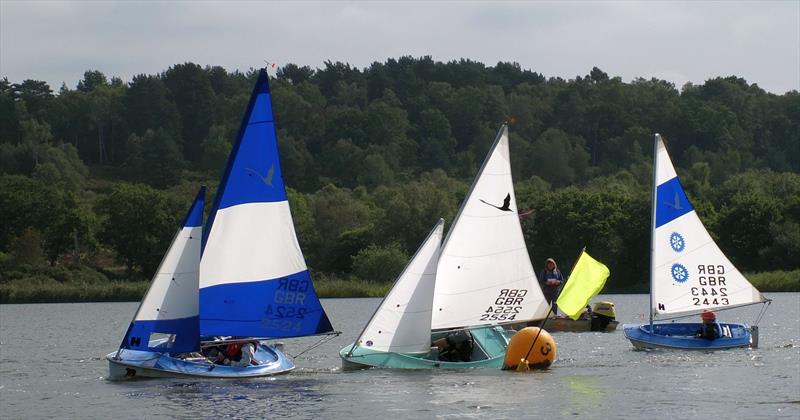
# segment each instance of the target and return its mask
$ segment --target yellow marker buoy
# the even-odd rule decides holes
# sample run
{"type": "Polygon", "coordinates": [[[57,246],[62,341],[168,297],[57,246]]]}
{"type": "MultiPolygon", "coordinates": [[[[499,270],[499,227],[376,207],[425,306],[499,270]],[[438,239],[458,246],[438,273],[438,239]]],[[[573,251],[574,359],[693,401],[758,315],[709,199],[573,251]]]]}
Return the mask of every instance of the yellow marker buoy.
{"type": "Polygon", "coordinates": [[[545,330],[541,330],[537,327],[525,327],[513,335],[509,343],[504,360],[503,370],[509,370],[526,371],[530,369],[544,369],[549,367],[555,360],[557,352],[556,343],[550,334],[545,330]]]}

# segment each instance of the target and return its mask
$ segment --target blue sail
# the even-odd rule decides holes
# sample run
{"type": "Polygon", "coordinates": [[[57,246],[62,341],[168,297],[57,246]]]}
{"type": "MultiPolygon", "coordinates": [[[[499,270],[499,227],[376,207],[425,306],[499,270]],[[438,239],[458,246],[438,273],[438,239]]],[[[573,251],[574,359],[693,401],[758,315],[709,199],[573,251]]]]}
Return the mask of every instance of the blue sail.
{"type": "Polygon", "coordinates": [[[279,160],[276,129],[273,116],[268,76],[262,69],[259,74],[204,231],[199,283],[200,333],[202,337],[227,336],[270,338],[303,336],[331,332],[332,327],[316,293],[295,233],[279,160]]]}
{"type": "Polygon", "coordinates": [[[164,257],[142,301],[121,345],[122,349],[179,353],[199,350],[198,272],[200,261],[200,250],[205,192],[205,187],[201,187],[192,205],[164,257]],[[160,341],[153,341],[158,338],[164,338],[160,341]]]}

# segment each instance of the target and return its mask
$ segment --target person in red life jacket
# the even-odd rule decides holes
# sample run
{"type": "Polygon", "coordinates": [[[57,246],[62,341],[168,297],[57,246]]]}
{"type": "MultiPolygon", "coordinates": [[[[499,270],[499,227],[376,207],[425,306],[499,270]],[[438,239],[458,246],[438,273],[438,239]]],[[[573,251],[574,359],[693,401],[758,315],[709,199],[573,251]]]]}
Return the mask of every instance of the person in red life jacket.
{"type": "Polygon", "coordinates": [[[258,365],[261,363],[254,357],[258,347],[258,341],[252,341],[250,342],[240,344],[240,356],[239,360],[231,364],[232,366],[245,367],[253,365],[258,365]]]}
{"type": "Polygon", "coordinates": [[[233,343],[229,344],[226,348],[226,355],[228,359],[229,359],[231,363],[240,361],[242,354],[242,348],[244,343],[240,342],[236,342],[238,343],[233,343]]]}
{"type": "Polygon", "coordinates": [[[709,310],[704,310],[701,314],[702,323],[700,329],[696,332],[696,337],[711,340],[721,337],[720,328],[716,321],[716,316],[714,312],[709,310]]]}

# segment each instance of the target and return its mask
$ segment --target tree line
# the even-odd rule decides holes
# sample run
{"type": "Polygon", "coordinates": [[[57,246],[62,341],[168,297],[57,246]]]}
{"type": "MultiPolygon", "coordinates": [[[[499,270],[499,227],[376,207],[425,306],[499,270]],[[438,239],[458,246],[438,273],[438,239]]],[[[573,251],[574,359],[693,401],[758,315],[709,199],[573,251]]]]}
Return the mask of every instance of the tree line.
{"type": "MultiPolygon", "coordinates": [[[[327,62],[319,69],[291,64],[279,67],[271,83],[282,165],[299,240],[311,269],[319,276],[391,281],[440,216],[451,222],[502,121],[510,124],[511,159],[519,209],[533,211],[521,220],[535,268],[551,255],[567,268],[583,246],[611,268],[610,291],[639,291],[647,289],[653,132],[661,132],[689,196],[708,229],[732,261],[744,272],[798,269],[800,241],[800,95],[796,90],[776,96],[736,76],[708,79],[704,84],[676,87],[667,81],[638,79],[627,83],[596,68],[572,79],[549,78],[511,62],[488,65],[468,59],[440,63],[429,58],[400,57],[359,69],[341,62],[327,62]]],[[[183,63],[154,75],[138,74],[128,83],[89,69],[74,89],[63,84],[56,94],[43,80],[0,81],[0,220],[0,282],[53,274],[52,267],[79,267],[106,278],[145,278],[151,276],[199,185],[206,184],[213,193],[237,132],[257,71],[230,72],[221,67],[183,63]]]]}

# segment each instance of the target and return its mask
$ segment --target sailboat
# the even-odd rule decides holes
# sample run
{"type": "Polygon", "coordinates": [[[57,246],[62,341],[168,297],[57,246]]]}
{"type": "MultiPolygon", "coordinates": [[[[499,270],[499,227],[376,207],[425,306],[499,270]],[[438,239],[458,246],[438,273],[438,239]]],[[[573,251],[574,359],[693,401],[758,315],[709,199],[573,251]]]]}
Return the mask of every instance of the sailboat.
{"type": "Polygon", "coordinates": [[[509,339],[505,325],[530,320],[544,319],[550,309],[540,288],[527,251],[517,211],[509,158],[508,129],[503,124],[446,237],[442,243],[444,221],[440,220],[423,242],[354,343],[342,348],[340,354],[345,368],[372,367],[421,369],[436,368],[501,368],[509,339]],[[441,361],[438,349],[431,343],[455,331],[469,331],[473,344],[468,361],[441,361]]]}
{"type": "Polygon", "coordinates": [[[646,324],[623,324],[624,334],[637,349],[654,348],[696,349],[702,350],[757,346],[758,338],[757,326],[738,323],[715,323],[719,337],[714,339],[701,338],[696,336],[703,323],[654,323],[654,318],[671,319],[694,315],[706,311],[721,310],[763,303],[762,316],[769,302],[733,265],[716,244],[705,228],[688,199],[681,185],[661,136],[655,133],[651,228],[650,295],[650,322],[646,324]]]}
{"type": "Polygon", "coordinates": [[[204,195],[202,190],[162,262],[118,351],[107,355],[112,377],[151,376],[253,377],[277,374],[294,369],[294,363],[276,346],[268,345],[262,340],[332,333],[333,329],[316,293],[296,236],[280,166],[268,75],[261,69],[207,221],[202,228],[204,195]],[[240,367],[213,364],[201,354],[205,347],[257,341],[255,358],[260,364],[240,367]]]}

